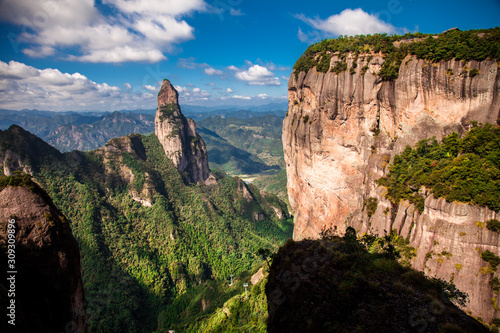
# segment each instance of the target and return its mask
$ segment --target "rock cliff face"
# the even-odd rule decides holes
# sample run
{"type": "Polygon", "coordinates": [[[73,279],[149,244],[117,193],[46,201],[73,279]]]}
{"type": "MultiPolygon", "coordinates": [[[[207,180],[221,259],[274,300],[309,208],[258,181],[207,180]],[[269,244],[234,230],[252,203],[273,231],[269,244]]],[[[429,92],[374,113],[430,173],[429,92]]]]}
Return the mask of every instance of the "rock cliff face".
{"type": "MultiPolygon", "coordinates": [[[[464,133],[470,121],[497,123],[500,109],[500,77],[499,66],[495,60],[473,61],[468,62],[452,60],[433,63],[409,55],[402,62],[397,80],[383,81],[376,75],[384,61],[382,54],[360,55],[358,59],[358,66],[368,68],[364,74],[359,70],[354,74],[345,71],[337,75],[333,72],[319,73],[313,68],[296,76],[292,74],[289,81],[289,110],[283,124],[283,140],[288,181],[288,194],[295,218],[294,239],[298,240],[309,237],[316,238],[324,227],[336,226],[342,231],[348,226],[354,226],[359,233],[370,232],[381,234],[394,228],[411,239],[411,245],[419,250],[413,265],[429,274],[449,279],[454,272],[454,281],[459,288],[471,295],[470,311],[488,321],[500,315],[492,304],[493,295],[487,281],[489,277],[480,274],[480,268],[488,265],[479,257],[479,251],[489,250],[500,254],[500,241],[496,233],[476,227],[475,221],[484,221],[499,215],[494,212],[462,204],[449,203],[428,196],[424,215],[420,214],[406,202],[394,207],[384,197],[384,190],[374,182],[387,173],[387,166],[406,146],[434,136],[439,139],[453,131],[464,133]],[[377,198],[379,203],[376,213],[370,218],[364,210],[364,202],[370,197],[377,198]],[[453,257],[440,260],[426,260],[426,253],[441,253],[450,252],[453,257]],[[478,75],[468,75],[470,69],[478,69],[478,75]]],[[[345,60],[350,68],[356,56],[347,53],[345,60]]],[[[332,56],[330,63],[331,68],[339,58],[338,54],[332,56]]]]}
{"type": "Polygon", "coordinates": [[[206,148],[204,141],[196,132],[196,126],[194,120],[190,119],[187,120],[181,112],[178,102],[178,93],[168,80],[164,80],[158,96],[158,106],[155,118],[155,133],[163,147],[168,158],[172,160],[174,164],[187,181],[195,183],[200,182],[214,182],[215,178],[211,174],[208,165],[208,160],[206,148]]]}
{"type": "MultiPolygon", "coordinates": [[[[79,249],[66,218],[54,205],[46,193],[33,183],[29,183],[30,188],[23,186],[8,186],[0,191],[0,243],[2,264],[7,263],[8,221],[13,219],[15,227],[15,285],[15,297],[8,299],[15,299],[16,315],[15,319],[16,327],[19,332],[87,332],[87,316],[81,274],[79,249]]],[[[12,289],[12,285],[8,285],[3,291],[12,289]]],[[[2,276],[7,274],[4,268],[2,276]]],[[[2,304],[7,297],[2,297],[2,304]]],[[[5,284],[6,276],[1,283],[5,284]]],[[[3,319],[2,326],[7,322],[3,319]]]]}

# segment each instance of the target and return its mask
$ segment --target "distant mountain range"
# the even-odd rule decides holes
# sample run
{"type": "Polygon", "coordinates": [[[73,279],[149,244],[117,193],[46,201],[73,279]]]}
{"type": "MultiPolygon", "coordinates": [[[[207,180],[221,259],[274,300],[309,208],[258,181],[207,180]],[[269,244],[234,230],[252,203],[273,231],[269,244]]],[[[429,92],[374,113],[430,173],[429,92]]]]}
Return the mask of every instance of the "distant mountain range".
{"type": "MultiPolygon", "coordinates": [[[[70,151],[75,149],[84,151],[96,149],[103,146],[106,142],[115,137],[126,135],[132,133],[148,134],[154,131],[154,110],[137,109],[139,110],[131,110],[108,112],[93,112],[81,113],[72,111],[60,112],[33,110],[0,110],[0,129],[4,130],[9,128],[12,124],[18,125],[38,136],[62,152],[70,151]]],[[[272,115],[284,119],[285,111],[280,110],[262,111],[242,110],[212,110],[208,107],[197,107],[193,110],[190,106],[186,106],[187,110],[182,113],[198,122],[209,117],[234,118],[247,119],[267,115],[272,115]]]]}

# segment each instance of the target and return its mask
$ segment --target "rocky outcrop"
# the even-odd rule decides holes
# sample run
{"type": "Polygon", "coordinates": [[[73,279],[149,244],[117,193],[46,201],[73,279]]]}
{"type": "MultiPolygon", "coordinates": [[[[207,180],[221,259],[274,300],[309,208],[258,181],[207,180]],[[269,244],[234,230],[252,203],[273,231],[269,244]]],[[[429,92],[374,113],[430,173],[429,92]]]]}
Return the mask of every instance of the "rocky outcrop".
{"type": "Polygon", "coordinates": [[[196,126],[194,120],[185,118],[180,109],[178,102],[178,93],[168,80],[165,79],[158,95],[158,106],[155,118],[155,133],[163,147],[166,155],[174,164],[188,182],[196,183],[200,182],[211,183],[215,182],[215,178],[211,174],[208,165],[208,160],[206,148],[204,141],[196,132],[196,126]]]}
{"type": "MultiPolygon", "coordinates": [[[[0,255],[3,268],[7,261],[8,229],[15,230],[15,262],[12,268],[15,284],[5,285],[7,269],[2,269],[1,289],[2,308],[7,297],[6,290],[15,292],[7,300],[15,299],[15,328],[20,332],[87,332],[87,318],[80,264],[80,255],[77,243],[66,218],[54,205],[46,193],[35,184],[30,181],[18,186],[7,186],[0,191],[0,255]]],[[[7,324],[5,317],[1,325],[7,324]]]]}
{"type": "MultiPolygon", "coordinates": [[[[395,155],[401,152],[406,146],[434,136],[439,139],[453,131],[463,133],[472,119],[482,123],[496,123],[500,113],[500,71],[496,60],[472,61],[467,62],[452,60],[433,63],[409,55],[402,62],[397,80],[383,81],[376,75],[384,61],[383,54],[360,54],[357,60],[359,68],[365,67],[366,72],[318,73],[314,67],[306,73],[292,74],[289,81],[289,110],[283,124],[283,140],[287,173],[289,200],[294,213],[294,239],[298,240],[309,237],[317,238],[323,228],[335,226],[341,231],[352,225],[361,233],[371,231],[381,234],[394,228],[412,239],[411,245],[419,249],[413,265],[422,270],[427,265],[426,273],[450,279],[454,262],[450,266],[424,263],[427,252],[441,253],[445,246],[462,267],[469,266],[467,270],[479,285],[486,282],[475,276],[485,264],[479,257],[477,248],[500,254],[500,240],[487,230],[461,230],[474,227],[474,220],[483,221],[494,214],[490,212],[472,213],[473,207],[466,208],[468,218],[461,217],[454,205],[440,201],[436,209],[430,208],[428,213],[421,215],[403,203],[392,208],[383,195],[384,189],[377,186],[376,180],[388,173],[387,167],[395,155]],[[371,218],[363,210],[365,201],[370,197],[377,198],[380,203],[376,215],[371,218]],[[477,75],[468,75],[470,69],[477,69],[477,75]],[[467,237],[460,236],[460,232],[468,233],[467,237]],[[434,245],[434,238],[440,245],[434,245]]],[[[470,275],[462,281],[460,276],[466,274],[455,269],[455,282],[471,295],[470,309],[474,315],[490,320],[498,315],[488,298],[490,293],[471,287],[470,275]],[[480,292],[481,299],[471,300],[480,292]]],[[[347,54],[345,59],[350,69],[355,58],[355,54],[347,54]]],[[[432,208],[437,199],[428,196],[425,204],[432,208]]],[[[330,66],[340,59],[337,54],[332,56],[330,66]]]]}

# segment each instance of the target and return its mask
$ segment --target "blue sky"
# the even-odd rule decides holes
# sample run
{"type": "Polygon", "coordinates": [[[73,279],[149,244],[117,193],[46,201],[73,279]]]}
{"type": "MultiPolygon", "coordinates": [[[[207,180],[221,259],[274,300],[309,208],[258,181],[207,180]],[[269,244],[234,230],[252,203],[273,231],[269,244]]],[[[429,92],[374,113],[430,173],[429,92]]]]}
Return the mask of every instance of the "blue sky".
{"type": "Polygon", "coordinates": [[[286,101],[287,83],[293,64],[310,43],[329,37],[384,32],[392,34],[419,31],[427,33],[438,33],[452,27],[457,27],[463,30],[500,26],[500,0],[461,1],[390,0],[386,1],[346,1],[174,0],[0,0],[0,108],[9,109],[33,108],[58,111],[77,110],[111,110],[146,108],[155,108],[160,81],[167,77],[179,90],[181,103],[196,105],[253,105],[286,101]]]}

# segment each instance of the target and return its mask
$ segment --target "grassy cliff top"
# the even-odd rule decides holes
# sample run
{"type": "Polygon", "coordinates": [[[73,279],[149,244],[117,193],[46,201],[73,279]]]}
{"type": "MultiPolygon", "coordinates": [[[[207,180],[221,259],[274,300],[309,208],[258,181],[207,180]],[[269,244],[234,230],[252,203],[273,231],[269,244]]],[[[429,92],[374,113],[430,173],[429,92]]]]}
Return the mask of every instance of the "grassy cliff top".
{"type": "MultiPolygon", "coordinates": [[[[333,39],[326,39],[320,42],[310,45],[297,61],[294,66],[294,71],[296,78],[301,71],[308,72],[311,68],[316,67],[318,72],[326,73],[329,69],[329,64],[332,54],[339,52],[340,62],[345,62],[346,54],[351,52],[355,54],[355,63],[359,55],[364,54],[383,53],[386,60],[379,73],[382,79],[387,80],[396,79],[401,61],[409,54],[414,55],[418,58],[434,62],[451,60],[452,59],[469,61],[471,60],[500,59],[500,27],[495,28],[463,31],[452,29],[439,34],[407,33],[403,35],[391,35],[383,34],[348,36],[343,36],[333,39]]],[[[347,66],[335,66],[342,69],[347,71],[347,66]]],[[[338,72],[333,67],[332,71],[338,72]]]]}

